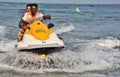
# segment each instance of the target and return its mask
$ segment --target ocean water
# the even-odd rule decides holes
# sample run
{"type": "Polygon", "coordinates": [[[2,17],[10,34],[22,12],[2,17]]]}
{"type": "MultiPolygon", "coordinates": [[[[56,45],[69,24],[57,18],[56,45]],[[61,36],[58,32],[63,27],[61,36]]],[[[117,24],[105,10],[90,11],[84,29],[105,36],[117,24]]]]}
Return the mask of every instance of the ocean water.
{"type": "Polygon", "coordinates": [[[55,24],[54,31],[61,37],[62,37],[66,46],[64,49],[59,52],[57,52],[47,55],[47,56],[44,60],[40,60],[39,56],[41,55],[35,53],[29,52],[20,52],[14,47],[17,43],[16,39],[18,31],[19,31],[18,24],[25,10],[26,3],[0,3],[1,7],[0,8],[0,77],[54,77],[94,77],[98,76],[107,77],[111,77],[120,76],[120,6],[119,4],[113,5],[101,4],[97,5],[93,4],[94,5],[82,4],[38,4],[39,8],[38,8],[41,13],[46,14],[51,14],[52,16],[52,20],[47,22],[51,22],[55,24]],[[78,6],[83,14],[78,13],[75,9],[78,6]]]}

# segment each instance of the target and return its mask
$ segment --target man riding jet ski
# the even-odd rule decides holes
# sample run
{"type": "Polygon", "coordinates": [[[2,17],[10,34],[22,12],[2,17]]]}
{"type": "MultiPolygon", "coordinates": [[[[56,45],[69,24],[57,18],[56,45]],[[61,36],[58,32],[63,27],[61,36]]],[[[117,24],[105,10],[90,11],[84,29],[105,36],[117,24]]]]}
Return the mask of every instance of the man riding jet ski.
{"type": "Polygon", "coordinates": [[[27,4],[26,7],[26,11],[23,16],[19,24],[19,26],[21,29],[18,34],[17,42],[18,40],[18,42],[21,41],[24,33],[28,26],[29,28],[30,24],[28,24],[28,22],[36,19],[41,17],[42,18],[50,19],[52,17],[49,15],[46,16],[41,13],[39,13],[37,9],[38,9],[38,5],[36,4],[27,4]]]}
{"type": "Polygon", "coordinates": [[[64,47],[64,43],[63,42],[54,32],[52,28],[54,25],[52,23],[48,24],[48,25],[41,21],[39,17],[41,17],[38,15],[41,15],[42,19],[50,19],[51,17],[50,15],[42,16],[42,14],[38,13],[36,4],[33,4],[31,7],[31,16],[32,16],[31,18],[28,14],[27,18],[28,16],[28,20],[27,22],[23,20],[21,20],[19,25],[21,29],[22,27],[23,31],[24,34],[21,40],[18,40],[18,47],[17,45],[18,50],[24,50],[31,49],[46,48],[62,48],[64,47]]]}

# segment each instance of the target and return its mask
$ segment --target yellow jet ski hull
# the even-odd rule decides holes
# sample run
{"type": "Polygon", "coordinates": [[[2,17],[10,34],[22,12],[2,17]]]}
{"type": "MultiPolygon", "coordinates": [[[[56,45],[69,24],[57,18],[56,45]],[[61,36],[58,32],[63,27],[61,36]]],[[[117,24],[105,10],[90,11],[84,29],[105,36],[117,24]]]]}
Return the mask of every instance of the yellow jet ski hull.
{"type": "Polygon", "coordinates": [[[47,25],[43,22],[39,20],[35,20],[31,25],[30,23],[30,27],[28,29],[27,28],[25,32],[22,40],[18,42],[18,47],[17,45],[18,50],[35,49],[40,48],[55,48],[64,47],[65,46],[63,41],[59,38],[53,30],[52,28],[49,29],[47,25]]]}

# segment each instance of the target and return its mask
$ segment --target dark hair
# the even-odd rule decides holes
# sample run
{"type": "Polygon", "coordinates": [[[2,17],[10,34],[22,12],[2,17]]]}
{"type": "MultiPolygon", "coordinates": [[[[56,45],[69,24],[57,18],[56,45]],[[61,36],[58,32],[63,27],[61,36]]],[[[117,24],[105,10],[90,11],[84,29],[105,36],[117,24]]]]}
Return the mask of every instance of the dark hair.
{"type": "Polygon", "coordinates": [[[26,9],[29,5],[31,8],[31,4],[27,4],[26,7],[26,9]]]}
{"type": "Polygon", "coordinates": [[[35,4],[31,4],[31,6],[36,6],[34,7],[38,8],[38,5],[34,3],[35,4]]]}

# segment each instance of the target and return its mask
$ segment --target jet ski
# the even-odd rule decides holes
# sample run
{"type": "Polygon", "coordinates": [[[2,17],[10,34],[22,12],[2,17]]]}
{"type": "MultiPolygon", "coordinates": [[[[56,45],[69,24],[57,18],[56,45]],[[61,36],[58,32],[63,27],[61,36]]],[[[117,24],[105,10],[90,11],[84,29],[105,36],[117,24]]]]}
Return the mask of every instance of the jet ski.
{"type": "Polygon", "coordinates": [[[48,25],[44,22],[41,20],[37,19],[33,21],[32,20],[32,24],[31,22],[29,28],[28,27],[24,33],[24,35],[21,41],[18,42],[17,48],[19,51],[24,50],[39,49],[55,48],[64,48],[65,46],[63,40],[57,36],[57,35],[54,31],[52,27],[55,26],[51,23],[48,24],[48,25]]]}

